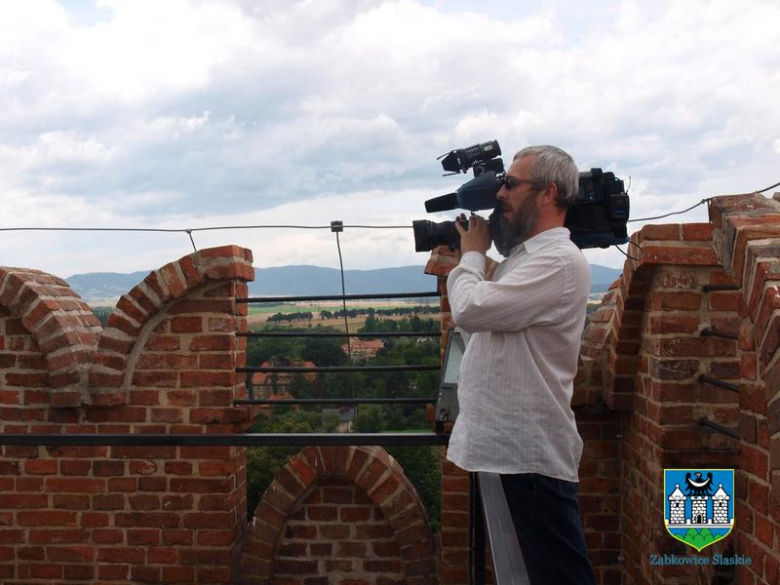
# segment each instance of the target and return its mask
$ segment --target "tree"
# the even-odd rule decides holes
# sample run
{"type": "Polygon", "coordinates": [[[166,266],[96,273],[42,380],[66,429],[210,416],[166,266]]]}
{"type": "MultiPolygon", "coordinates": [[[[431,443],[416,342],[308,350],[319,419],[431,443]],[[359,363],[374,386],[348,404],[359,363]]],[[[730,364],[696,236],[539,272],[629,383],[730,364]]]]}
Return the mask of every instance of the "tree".
{"type": "Polygon", "coordinates": [[[337,338],[324,338],[310,337],[304,339],[301,351],[301,356],[303,360],[314,362],[315,366],[324,367],[343,365],[347,359],[341,347],[341,341],[337,338]]]}
{"type": "Polygon", "coordinates": [[[359,406],[358,416],[355,422],[354,427],[355,431],[361,433],[378,433],[385,429],[385,424],[384,411],[380,405],[368,404],[359,406]]]}

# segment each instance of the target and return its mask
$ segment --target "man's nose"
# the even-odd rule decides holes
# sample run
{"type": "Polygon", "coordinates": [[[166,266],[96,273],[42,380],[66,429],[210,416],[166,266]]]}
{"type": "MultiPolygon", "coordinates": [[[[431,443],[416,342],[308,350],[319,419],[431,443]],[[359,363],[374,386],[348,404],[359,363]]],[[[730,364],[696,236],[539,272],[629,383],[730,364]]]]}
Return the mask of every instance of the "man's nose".
{"type": "Polygon", "coordinates": [[[503,201],[507,199],[507,192],[504,186],[501,186],[496,196],[497,200],[503,201]]]}

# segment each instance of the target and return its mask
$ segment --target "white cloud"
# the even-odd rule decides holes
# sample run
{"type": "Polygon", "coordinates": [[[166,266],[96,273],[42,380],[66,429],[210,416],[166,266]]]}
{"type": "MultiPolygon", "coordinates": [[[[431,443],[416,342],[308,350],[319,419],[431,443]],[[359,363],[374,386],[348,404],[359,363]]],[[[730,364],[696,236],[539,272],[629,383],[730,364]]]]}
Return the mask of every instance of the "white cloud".
{"type": "MultiPolygon", "coordinates": [[[[773,102],[780,89],[779,6],[770,0],[752,2],[749,10],[726,0],[674,2],[540,0],[526,3],[522,12],[506,1],[348,0],[169,0],[99,0],[90,15],[50,0],[15,0],[6,7],[0,25],[0,181],[4,210],[0,225],[91,225],[192,227],[197,225],[343,221],[388,224],[424,218],[423,200],[453,189],[467,177],[442,178],[436,155],[496,137],[508,156],[529,143],[554,143],[570,151],[581,168],[603,167],[632,182],[632,218],[659,215],[714,195],[748,191],[777,182],[780,114],[773,102]]],[[[159,236],[12,233],[1,233],[0,264],[39,266],[59,273],[150,268],[188,252],[187,236],[159,236]]],[[[259,266],[306,262],[334,265],[332,234],[260,232],[198,233],[199,246],[233,242],[254,247],[259,266]]],[[[344,251],[354,269],[425,261],[412,250],[411,234],[352,231],[344,233],[344,251]]],[[[623,262],[618,252],[597,250],[587,255],[611,266],[623,262]]],[[[663,221],[704,221],[702,208],[688,215],[663,221]]]]}

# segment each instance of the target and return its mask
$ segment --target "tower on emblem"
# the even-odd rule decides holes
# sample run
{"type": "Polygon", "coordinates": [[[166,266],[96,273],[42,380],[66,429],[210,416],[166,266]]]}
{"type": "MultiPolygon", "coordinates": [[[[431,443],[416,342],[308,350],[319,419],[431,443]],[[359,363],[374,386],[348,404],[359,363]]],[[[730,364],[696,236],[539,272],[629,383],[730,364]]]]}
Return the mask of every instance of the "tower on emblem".
{"type": "Polygon", "coordinates": [[[727,536],[733,528],[734,520],[734,470],[696,470],[670,469],[664,471],[664,511],[665,526],[671,535],[700,551],[705,547],[727,536]]]}

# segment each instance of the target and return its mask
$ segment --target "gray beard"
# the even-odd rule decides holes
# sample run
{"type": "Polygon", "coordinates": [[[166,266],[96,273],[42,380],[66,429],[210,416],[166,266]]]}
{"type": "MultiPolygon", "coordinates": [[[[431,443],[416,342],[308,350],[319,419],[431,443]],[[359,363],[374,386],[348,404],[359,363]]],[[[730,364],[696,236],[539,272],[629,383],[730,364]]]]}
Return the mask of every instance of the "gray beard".
{"type": "Polygon", "coordinates": [[[529,205],[520,210],[520,217],[515,216],[515,221],[513,226],[502,212],[500,204],[494,210],[490,218],[491,236],[498,252],[505,257],[509,256],[511,250],[528,239],[538,220],[538,214],[533,206],[529,205]]]}

